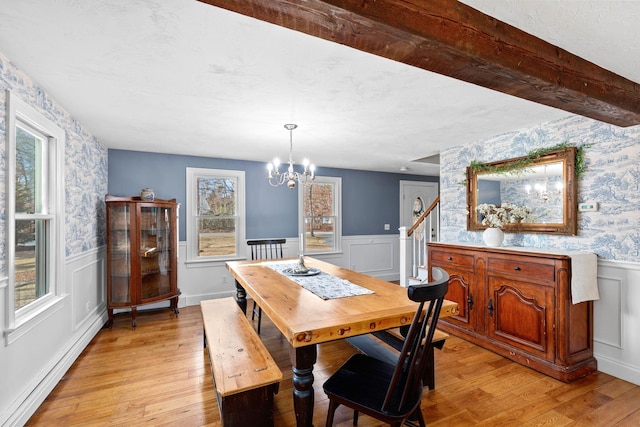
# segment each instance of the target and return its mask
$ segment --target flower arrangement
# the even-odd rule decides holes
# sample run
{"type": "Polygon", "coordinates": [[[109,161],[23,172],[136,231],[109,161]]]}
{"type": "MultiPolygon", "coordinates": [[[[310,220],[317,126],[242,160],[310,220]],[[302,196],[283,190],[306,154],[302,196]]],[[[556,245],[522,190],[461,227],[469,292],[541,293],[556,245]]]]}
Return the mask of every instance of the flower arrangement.
{"type": "Polygon", "coordinates": [[[526,206],[520,206],[506,202],[499,206],[492,204],[481,204],[476,207],[476,211],[482,215],[482,224],[494,228],[500,228],[508,223],[521,223],[531,221],[531,209],[526,206]]]}

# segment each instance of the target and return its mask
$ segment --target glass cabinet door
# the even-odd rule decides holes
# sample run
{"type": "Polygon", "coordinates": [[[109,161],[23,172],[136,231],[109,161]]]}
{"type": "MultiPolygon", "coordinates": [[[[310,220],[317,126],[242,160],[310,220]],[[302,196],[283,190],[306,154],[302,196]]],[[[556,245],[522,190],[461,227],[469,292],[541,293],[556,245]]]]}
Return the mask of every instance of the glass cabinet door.
{"type": "Polygon", "coordinates": [[[129,205],[125,204],[109,205],[109,223],[110,231],[108,235],[108,251],[111,261],[111,267],[109,272],[111,281],[110,291],[108,296],[110,304],[126,304],[132,302],[132,297],[130,294],[131,266],[131,233],[130,224],[131,214],[129,205]]]}
{"type": "Polygon", "coordinates": [[[151,299],[172,293],[171,285],[172,259],[171,247],[172,241],[172,208],[159,206],[142,206],[140,208],[140,228],[139,245],[141,284],[141,300],[151,299]]]}

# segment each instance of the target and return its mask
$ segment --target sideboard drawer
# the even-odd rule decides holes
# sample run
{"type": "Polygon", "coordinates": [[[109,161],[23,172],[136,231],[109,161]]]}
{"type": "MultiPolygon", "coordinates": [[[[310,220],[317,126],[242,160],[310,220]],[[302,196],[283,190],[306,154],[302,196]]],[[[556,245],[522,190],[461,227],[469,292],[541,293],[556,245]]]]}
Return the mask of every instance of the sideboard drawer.
{"type": "Polygon", "coordinates": [[[488,270],[493,274],[504,274],[515,275],[522,278],[533,279],[540,281],[544,281],[555,282],[556,278],[556,270],[554,262],[542,260],[537,261],[529,257],[520,257],[517,256],[509,258],[488,257],[488,270]]]}
{"type": "Polygon", "coordinates": [[[455,252],[451,252],[431,249],[430,259],[434,262],[438,262],[440,266],[446,270],[446,265],[454,265],[460,267],[465,267],[472,268],[473,266],[474,256],[471,254],[468,255],[455,252]]]}

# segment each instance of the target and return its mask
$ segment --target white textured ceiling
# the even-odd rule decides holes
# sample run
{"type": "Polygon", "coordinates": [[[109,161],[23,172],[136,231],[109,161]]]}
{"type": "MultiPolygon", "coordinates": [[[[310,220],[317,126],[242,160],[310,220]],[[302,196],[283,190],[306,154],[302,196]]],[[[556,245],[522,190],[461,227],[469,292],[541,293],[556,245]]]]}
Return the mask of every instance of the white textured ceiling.
{"type": "MultiPolygon", "coordinates": [[[[109,148],[262,161],[278,156],[288,158],[289,136],[283,125],[290,122],[300,125],[293,133],[295,161],[307,156],[319,167],[332,167],[397,172],[403,167],[416,174],[438,174],[438,166],[414,162],[444,149],[567,116],[565,112],[485,89],[203,4],[193,0],[0,0],[0,50],[109,148]]],[[[632,80],[640,83],[640,1],[492,0],[464,0],[469,5],[632,80]]]]}

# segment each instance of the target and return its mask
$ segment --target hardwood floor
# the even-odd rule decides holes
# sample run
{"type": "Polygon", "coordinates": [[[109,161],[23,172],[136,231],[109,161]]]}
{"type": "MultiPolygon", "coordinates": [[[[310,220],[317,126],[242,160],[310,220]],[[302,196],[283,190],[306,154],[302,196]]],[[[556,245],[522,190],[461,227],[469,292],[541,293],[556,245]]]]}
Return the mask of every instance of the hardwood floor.
{"type": "MultiPolygon", "coordinates": [[[[169,310],[138,314],[137,329],[131,330],[129,316],[116,316],[113,328],[101,330],[28,422],[29,426],[126,426],[136,425],[171,426],[220,426],[217,404],[206,353],[204,349],[199,306],[183,308],[176,319],[169,310]]],[[[428,426],[640,426],[640,387],[600,372],[570,384],[560,382],[455,337],[450,337],[442,351],[436,351],[436,388],[432,391],[425,390],[422,407],[428,426]]],[[[288,345],[266,316],[263,316],[262,338],[285,375],[275,402],[275,427],[295,426],[292,397],[291,371],[288,354],[288,345]]],[[[345,340],[319,346],[314,385],[316,401],[313,425],[322,426],[325,422],[327,403],[321,384],[354,350],[345,340]]],[[[352,426],[352,413],[341,406],[336,413],[335,426],[352,426]]],[[[359,427],[371,427],[384,425],[368,417],[360,416],[359,427]]]]}

